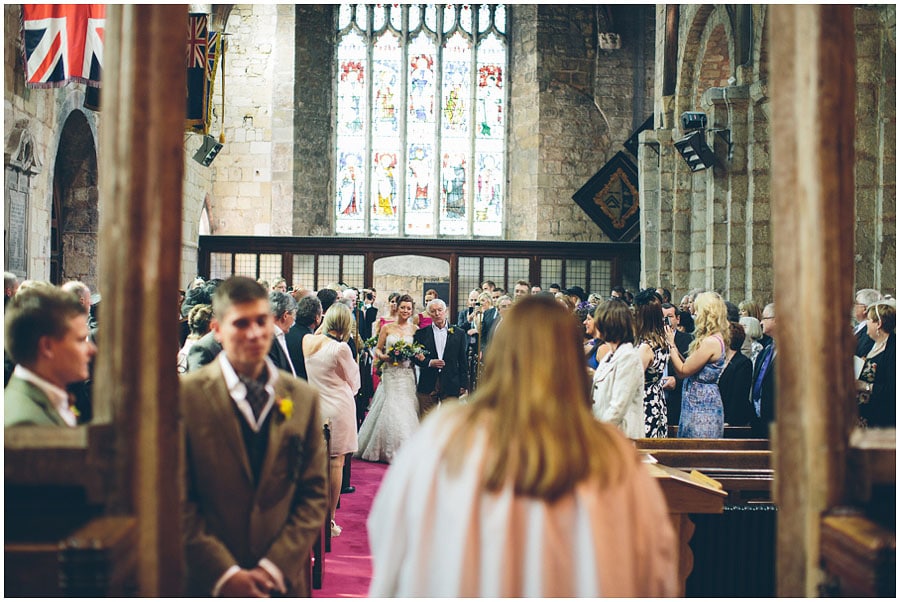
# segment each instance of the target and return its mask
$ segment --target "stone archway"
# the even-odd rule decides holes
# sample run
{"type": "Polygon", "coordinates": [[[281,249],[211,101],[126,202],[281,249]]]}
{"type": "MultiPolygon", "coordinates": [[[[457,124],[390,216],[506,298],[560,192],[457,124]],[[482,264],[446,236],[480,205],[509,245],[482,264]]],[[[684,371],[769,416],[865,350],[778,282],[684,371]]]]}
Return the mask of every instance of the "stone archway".
{"type": "Polygon", "coordinates": [[[52,221],[54,230],[52,238],[59,243],[51,249],[51,262],[57,265],[52,276],[56,284],[75,279],[83,281],[95,291],[98,285],[98,237],[99,221],[97,152],[92,132],[84,113],[75,109],[68,117],[62,129],[55,164],[53,191],[52,221]]]}
{"type": "MultiPolygon", "coordinates": [[[[385,315],[388,311],[386,306],[388,297],[391,292],[408,293],[415,301],[417,312],[424,311],[423,301],[424,293],[424,284],[429,283],[450,283],[450,265],[448,261],[431,257],[412,255],[401,255],[380,258],[375,261],[373,267],[373,283],[377,293],[376,305],[379,309],[380,315],[385,315]]],[[[449,306],[451,299],[443,299],[449,306]]]]}

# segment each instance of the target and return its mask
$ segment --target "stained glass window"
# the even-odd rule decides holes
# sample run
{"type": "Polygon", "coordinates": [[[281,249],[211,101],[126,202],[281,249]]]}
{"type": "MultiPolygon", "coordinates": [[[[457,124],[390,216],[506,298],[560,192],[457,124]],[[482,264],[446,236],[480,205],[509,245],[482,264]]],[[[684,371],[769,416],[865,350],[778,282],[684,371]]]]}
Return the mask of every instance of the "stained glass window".
{"type": "Polygon", "coordinates": [[[337,42],[335,113],[335,232],[341,234],[405,236],[501,237],[503,228],[506,173],[505,148],[507,100],[507,72],[506,7],[502,5],[456,5],[346,4],[336,10],[337,42]]]}

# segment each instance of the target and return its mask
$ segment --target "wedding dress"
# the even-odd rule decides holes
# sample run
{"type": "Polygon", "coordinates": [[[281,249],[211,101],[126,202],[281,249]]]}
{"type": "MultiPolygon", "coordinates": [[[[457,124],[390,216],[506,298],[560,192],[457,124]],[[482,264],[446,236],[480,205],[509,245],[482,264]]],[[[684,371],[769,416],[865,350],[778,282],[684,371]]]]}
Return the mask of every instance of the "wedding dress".
{"type": "MultiPolygon", "coordinates": [[[[358,451],[356,457],[371,461],[390,462],[404,442],[408,440],[418,427],[415,371],[408,360],[396,366],[384,362],[382,368],[381,382],[371,401],[368,413],[358,433],[358,451]]],[[[386,337],[385,349],[388,349],[401,339],[408,343],[413,344],[413,337],[391,334],[386,337]]]]}

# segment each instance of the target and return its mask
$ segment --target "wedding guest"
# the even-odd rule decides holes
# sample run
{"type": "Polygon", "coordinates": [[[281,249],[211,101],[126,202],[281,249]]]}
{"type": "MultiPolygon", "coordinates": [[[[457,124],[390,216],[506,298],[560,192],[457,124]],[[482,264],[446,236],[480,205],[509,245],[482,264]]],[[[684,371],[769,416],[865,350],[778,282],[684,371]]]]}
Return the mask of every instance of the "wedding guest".
{"type": "Polygon", "coordinates": [[[611,350],[599,363],[593,377],[593,412],[597,419],[618,426],[629,438],[640,438],[644,436],[645,424],[643,404],[644,394],[643,383],[644,379],[640,356],[633,345],[634,335],[631,310],[625,302],[619,299],[609,299],[597,307],[595,321],[600,335],[611,350]]]}
{"type": "Polygon", "coordinates": [[[417,324],[420,329],[431,325],[431,318],[427,310],[429,304],[435,299],[439,298],[437,291],[434,289],[428,289],[424,295],[424,311],[417,314],[418,318],[417,324]]]}
{"type": "Polygon", "coordinates": [[[869,307],[878,301],[882,299],[882,295],[878,290],[869,288],[870,289],[860,289],[856,294],[854,298],[853,313],[853,318],[855,322],[854,333],[856,340],[856,348],[854,355],[861,358],[865,358],[868,353],[872,348],[874,342],[868,334],[867,323],[867,315],[869,307]]]}
{"type": "MultiPolygon", "coordinates": [[[[320,393],[319,401],[322,418],[330,424],[331,434],[331,443],[329,467],[330,473],[330,500],[331,516],[334,518],[342,486],[342,476],[346,455],[358,451],[355,395],[360,387],[360,376],[358,366],[347,343],[352,333],[352,320],[350,311],[343,303],[336,303],[326,312],[322,325],[323,334],[313,334],[303,337],[302,346],[308,382],[317,387],[320,393]]],[[[331,536],[339,536],[343,529],[331,520],[331,536]]]]}
{"type": "Polygon", "coordinates": [[[483,380],[469,404],[446,405],[432,412],[388,469],[367,521],[374,573],[368,594],[373,597],[625,597],[674,596],[677,592],[676,540],[661,489],[639,461],[631,443],[614,428],[595,420],[590,412],[589,383],[582,361],[581,334],[570,314],[555,301],[538,295],[515,302],[507,314],[508,325],[497,332],[495,352],[488,357],[483,380]],[[547,341],[554,341],[553,353],[546,353],[547,341]]]}
{"type": "Polygon", "coordinates": [[[4,308],[15,294],[19,286],[19,282],[17,276],[10,272],[4,272],[4,308]]]}
{"type": "Polygon", "coordinates": [[[644,437],[655,438],[667,438],[668,429],[666,399],[663,390],[663,377],[666,371],[669,355],[665,334],[661,299],[654,289],[647,288],[639,292],[635,299],[635,338],[639,345],[638,350],[644,375],[644,400],[645,428],[644,437]]]}
{"type": "Polygon", "coordinates": [[[375,337],[379,336],[380,331],[383,326],[390,323],[396,322],[398,314],[398,305],[397,301],[401,294],[397,292],[391,292],[388,297],[388,311],[386,316],[380,316],[375,324],[373,335],[375,337]]]}
{"type": "Polygon", "coordinates": [[[674,330],[666,328],[668,344],[676,373],[684,379],[678,438],[720,438],[724,436],[724,411],[717,381],[725,365],[725,349],[730,340],[731,331],[727,317],[727,311],[724,300],[716,292],[701,292],[693,302],[697,315],[694,341],[690,345],[688,358],[683,360],[675,344],[674,330]]]}
{"type": "Polygon", "coordinates": [[[594,314],[596,311],[596,306],[590,305],[585,309],[585,316],[582,322],[589,341],[585,346],[585,352],[588,369],[588,373],[593,377],[594,372],[602,359],[609,351],[610,347],[602,339],[596,325],[594,314]]]}
{"type": "Polygon", "coordinates": [[[761,320],[762,314],[762,309],[758,303],[751,299],[745,299],[738,304],[738,308],[740,317],[752,317],[759,321],[761,320]]]}
{"type": "MultiPolygon", "coordinates": [[[[742,426],[749,425],[753,412],[753,408],[750,401],[750,393],[752,382],[753,365],[750,359],[741,352],[742,347],[746,337],[743,327],[739,324],[730,323],[731,341],[725,356],[725,366],[718,381],[718,386],[722,400],[725,424],[733,426],[742,426]]],[[[746,317],[740,320],[755,320],[754,318],[746,317]]]]}
{"type": "Polygon", "coordinates": [[[740,318],[740,325],[744,328],[745,337],[740,351],[754,363],[756,358],[763,347],[760,341],[763,335],[762,325],[759,320],[751,316],[745,316],[740,318]]]}
{"type": "Polygon", "coordinates": [[[896,339],[895,335],[896,317],[896,303],[894,299],[883,299],[872,304],[867,310],[867,334],[875,343],[867,353],[857,382],[859,417],[860,425],[866,427],[896,427],[896,339]]]}
{"type": "Polygon", "coordinates": [[[179,374],[187,372],[188,368],[188,355],[190,348],[206,334],[210,331],[212,315],[212,309],[211,305],[205,304],[199,304],[192,307],[187,316],[187,321],[190,331],[190,333],[187,338],[177,357],[177,371],[179,374]]]}
{"type": "Polygon", "coordinates": [[[213,296],[214,330],[224,350],[212,363],[180,377],[180,411],[184,449],[182,519],[179,525],[183,538],[187,596],[266,597],[279,594],[294,597],[310,596],[309,555],[327,513],[326,454],[317,390],[306,383],[276,368],[267,355],[272,340],[274,319],[266,290],[251,279],[237,276],[224,281],[213,296]]]}
{"type": "Polygon", "coordinates": [[[51,285],[20,289],[6,307],[5,320],[5,348],[15,366],[4,392],[4,427],[29,425],[75,427],[78,419],[72,409],[66,387],[71,384],[86,380],[89,376],[89,365],[97,349],[89,339],[87,311],[75,294],[61,290],[51,285]]]}

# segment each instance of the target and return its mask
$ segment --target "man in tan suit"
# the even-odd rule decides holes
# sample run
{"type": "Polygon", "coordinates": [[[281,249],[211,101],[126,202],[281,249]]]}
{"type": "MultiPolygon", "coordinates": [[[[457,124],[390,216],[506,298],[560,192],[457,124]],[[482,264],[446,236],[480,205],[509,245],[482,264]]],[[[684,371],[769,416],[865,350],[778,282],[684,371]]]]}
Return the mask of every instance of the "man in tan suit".
{"type": "Polygon", "coordinates": [[[273,319],[266,290],[249,278],[233,277],[221,284],[214,296],[212,329],[224,350],[210,364],[181,377],[181,399],[186,441],[184,522],[188,596],[266,597],[271,595],[310,596],[310,550],[324,523],[327,508],[326,475],[327,457],[316,389],[280,370],[266,357],[273,340],[273,319]]]}

